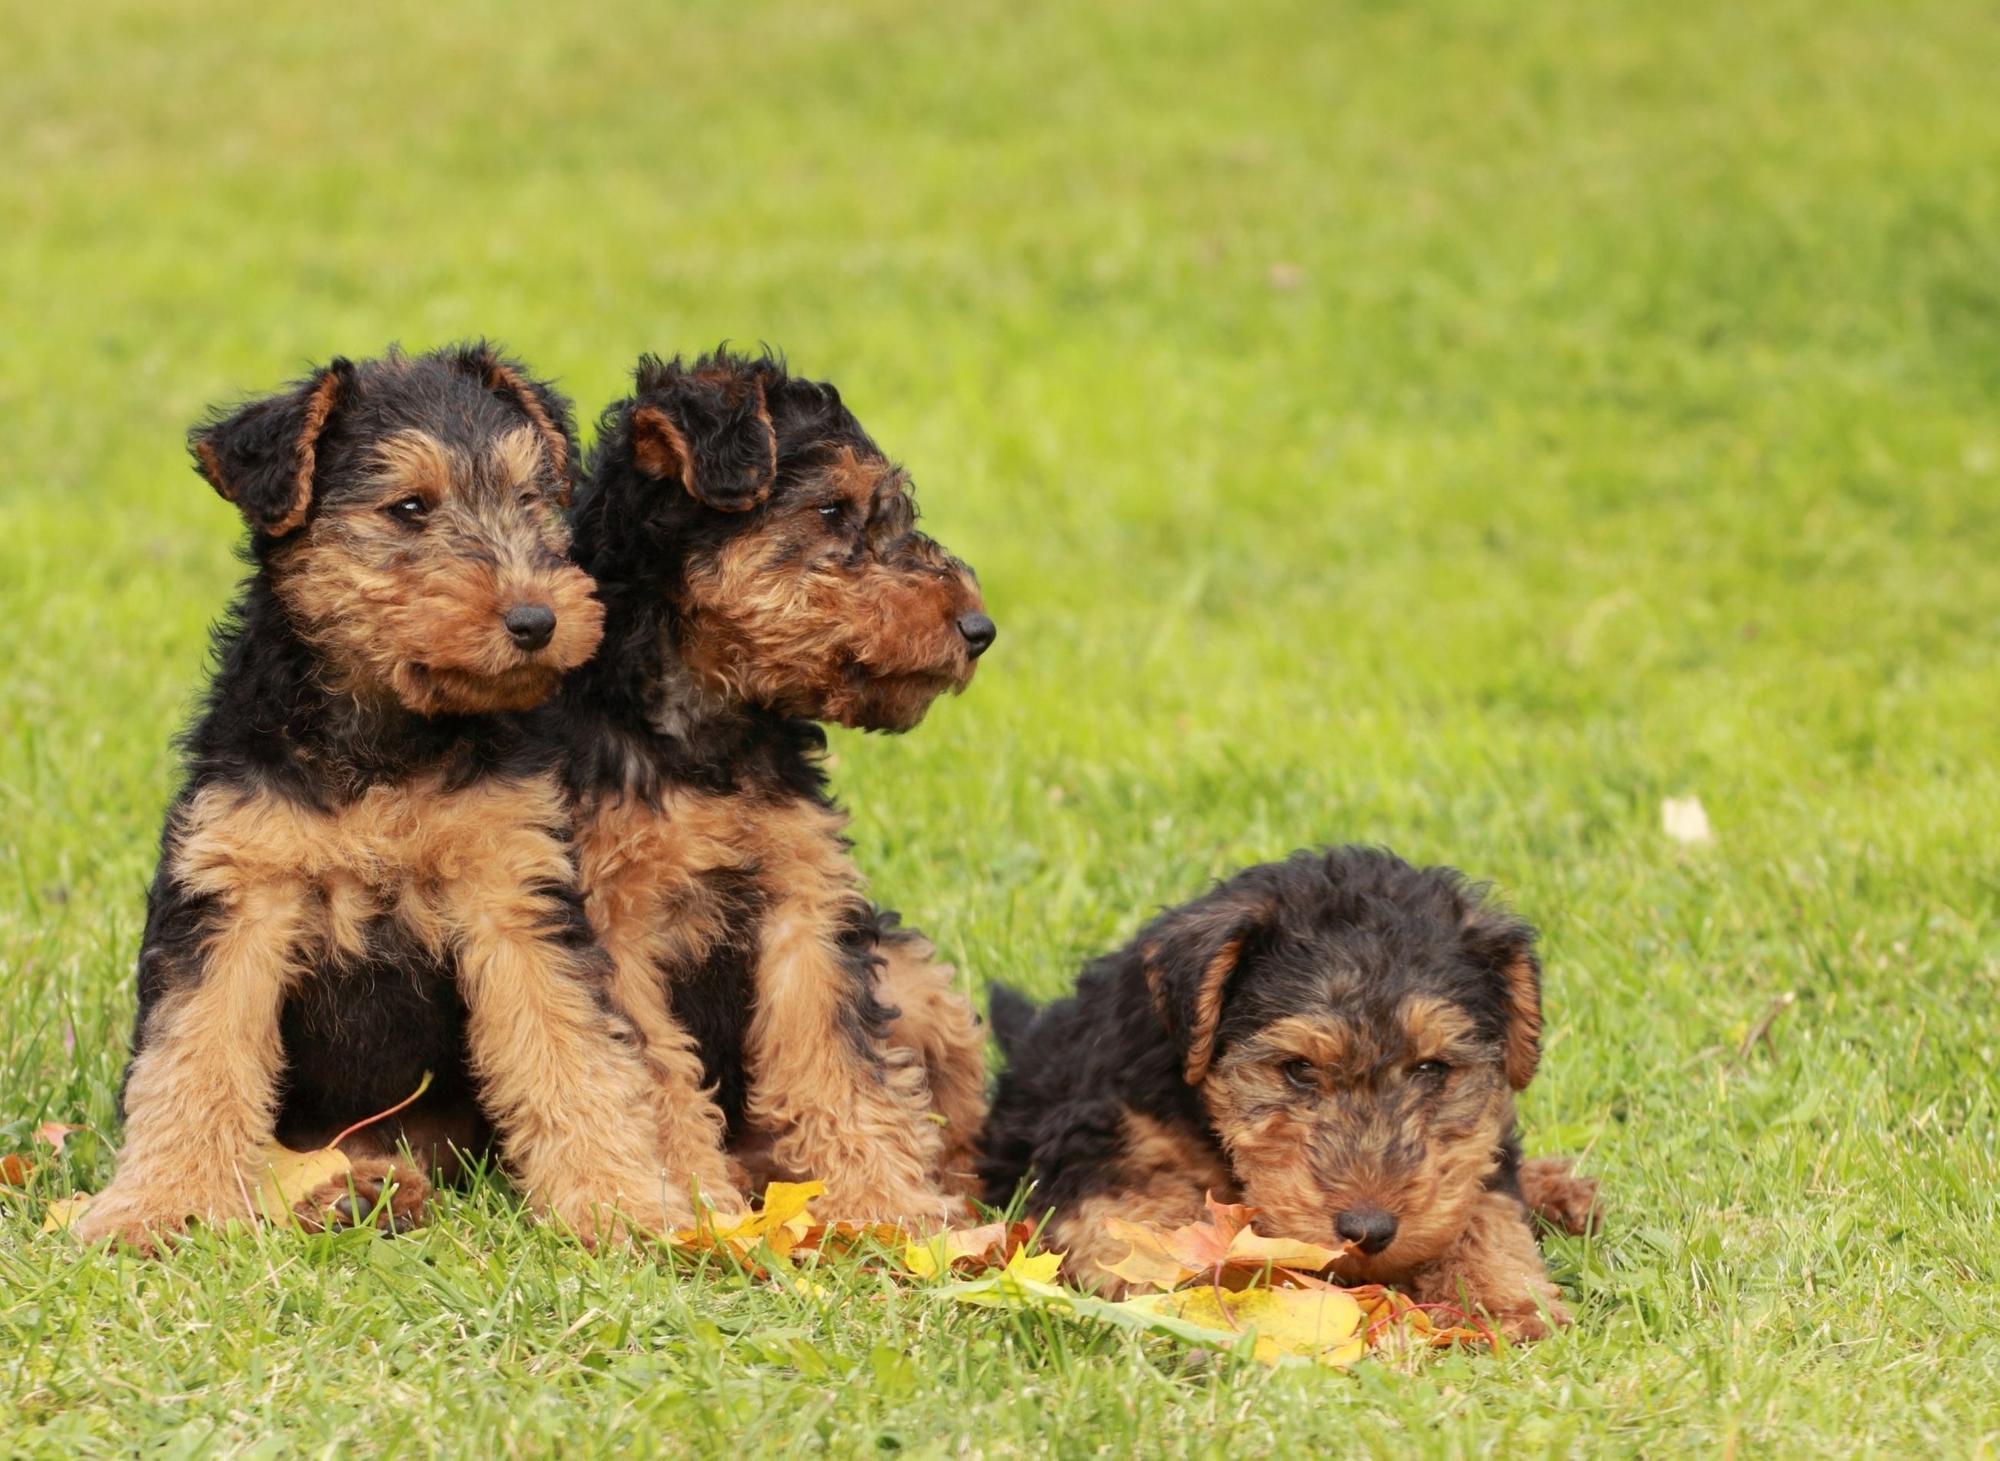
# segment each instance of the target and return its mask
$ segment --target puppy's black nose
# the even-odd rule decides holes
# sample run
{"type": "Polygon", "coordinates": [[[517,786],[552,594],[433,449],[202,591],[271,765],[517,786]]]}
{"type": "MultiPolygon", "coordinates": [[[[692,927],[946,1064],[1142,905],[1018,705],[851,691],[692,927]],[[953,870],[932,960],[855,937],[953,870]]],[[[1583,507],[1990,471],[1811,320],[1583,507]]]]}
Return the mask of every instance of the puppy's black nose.
{"type": "Polygon", "coordinates": [[[551,640],[557,621],[555,613],[543,604],[517,604],[506,611],[503,617],[503,624],[517,646],[528,651],[539,650],[551,640]]]}
{"type": "Polygon", "coordinates": [[[1398,1228],[1397,1218],[1384,1210],[1372,1208],[1354,1208],[1341,1211],[1335,1218],[1335,1229],[1340,1236],[1358,1245],[1365,1254],[1373,1255],[1382,1252],[1393,1240],[1398,1228]]]}
{"type": "Polygon", "coordinates": [[[991,646],[997,635],[997,628],[991,618],[982,613],[968,613],[957,617],[956,626],[967,643],[969,656],[976,660],[991,646]]]}

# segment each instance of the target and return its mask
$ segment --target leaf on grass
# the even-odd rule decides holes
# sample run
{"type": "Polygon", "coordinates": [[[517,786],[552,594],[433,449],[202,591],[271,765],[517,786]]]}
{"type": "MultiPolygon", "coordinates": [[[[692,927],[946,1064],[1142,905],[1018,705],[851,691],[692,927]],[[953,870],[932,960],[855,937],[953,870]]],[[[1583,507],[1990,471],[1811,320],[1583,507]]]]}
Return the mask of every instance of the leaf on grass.
{"type": "Polygon", "coordinates": [[[1713,834],[1707,814],[1698,796],[1690,795],[1686,797],[1664,799],[1661,804],[1662,829],[1669,839],[1685,845],[1698,845],[1713,842],[1713,834]]]}
{"type": "Polygon", "coordinates": [[[296,1206],[327,1184],[342,1181],[352,1173],[351,1162],[345,1152],[331,1147],[299,1152],[272,1141],[258,1150],[265,1170],[254,1196],[257,1206],[269,1221],[284,1221],[296,1206]]]}
{"type": "Polygon", "coordinates": [[[904,1266],[917,1277],[931,1279],[948,1270],[965,1273],[1003,1266],[1034,1236],[1035,1224],[996,1222],[968,1228],[949,1229],[924,1239],[907,1241],[903,1252],[904,1266]]]}
{"type": "Polygon", "coordinates": [[[1132,1286],[1171,1289],[1194,1278],[1205,1278],[1228,1287],[1239,1287],[1268,1271],[1289,1275],[1318,1273],[1330,1267],[1346,1250],[1298,1241],[1260,1236],[1250,1226],[1257,1210],[1245,1205],[1220,1203],[1210,1194],[1206,1199],[1209,1219],[1164,1232],[1157,1228],[1112,1217],[1106,1219],[1106,1231],[1132,1245],[1127,1257],[1109,1269],[1132,1286]]]}
{"type": "Polygon", "coordinates": [[[1129,1299],[1125,1306],[1143,1313],[1166,1315],[1220,1334],[1231,1344],[1252,1337],[1254,1358],[1270,1366],[1300,1359],[1337,1368],[1351,1364],[1365,1352],[1367,1341],[1362,1308],[1345,1290],[1330,1286],[1323,1288],[1258,1288],[1231,1293],[1212,1285],[1129,1299]]]}
{"type": "Polygon", "coordinates": [[[43,1233],[65,1232],[88,1208],[93,1199],[91,1194],[77,1194],[70,1198],[51,1201],[46,1208],[44,1222],[39,1230],[43,1233]]]}
{"type": "Polygon", "coordinates": [[[1495,1333],[1452,1304],[1420,1305],[1403,1294],[1380,1285],[1364,1285],[1345,1291],[1360,1305],[1364,1318],[1364,1333],[1370,1348],[1401,1343],[1439,1347],[1460,1343],[1495,1343],[1495,1333]],[[1439,1324],[1437,1318],[1462,1321],[1439,1324]]]}
{"type": "Polygon", "coordinates": [[[822,1182],[768,1184],[760,1210],[723,1225],[715,1224],[711,1215],[704,1215],[694,1228],[676,1231],[670,1238],[670,1247],[696,1252],[725,1251],[743,1260],[761,1245],[777,1258],[786,1259],[806,1238],[815,1226],[807,1204],[825,1190],[822,1182]]]}
{"type": "Polygon", "coordinates": [[[7,1154],[0,1157],[0,1185],[25,1186],[34,1168],[33,1164],[24,1156],[17,1154],[7,1154]]]}
{"type": "Polygon", "coordinates": [[[1002,1270],[988,1277],[955,1284],[949,1291],[957,1301],[989,1307],[1007,1307],[1035,1301],[1065,1300],[1073,1295],[1055,1283],[1064,1254],[1058,1253],[1030,1254],[1025,1247],[1011,1254],[1002,1270]]]}
{"type": "Polygon", "coordinates": [[[67,1136],[81,1129],[80,1125],[50,1121],[40,1124],[34,1134],[35,1141],[49,1146],[53,1155],[59,1155],[63,1152],[67,1136]]]}
{"type": "Polygon", "coordinates": [[[1360,1306],[1341,1289],[1258,1289],[1228,1296],[1211,1286],[1114,1302],[1054,1284],[1062,1254],[1016,1254],[1003,1271],[988,1277],[950,1284],[945,1291],[953,1301],[989,1308],[1032,1309],[1105,1323],[1129,1330],[1162,1334],[1190,1343],[1227,1349],[1251,1338],[1255,1357],[1270,1364],[1306,1359],[1322,1364],[1345,1365],[1359,1357],[1366,1345],[1360,1306]]]}

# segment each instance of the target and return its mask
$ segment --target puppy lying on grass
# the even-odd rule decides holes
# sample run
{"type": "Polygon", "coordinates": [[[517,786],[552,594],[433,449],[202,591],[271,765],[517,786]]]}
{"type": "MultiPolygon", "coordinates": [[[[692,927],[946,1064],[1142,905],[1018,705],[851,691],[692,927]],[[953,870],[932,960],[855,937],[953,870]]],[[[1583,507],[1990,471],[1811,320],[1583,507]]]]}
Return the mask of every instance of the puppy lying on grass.
{"type": "Polygon", "coordinates": [[[1555,1163],[1522,1163],[1513,1104],[1539,1063],[1540,981],[1531,926],[1491,906],[1455,871],[1416,868],[1383,851],[1345,847],[1254,867],[1151,922],[1130,945],[1088,966],[1074,995],[1038,1010],[1009,989],[995,989],[991,1016],[1007,1062],[986,1129],[981,1173],[987,1200],[1002,1205],[1032,1178],[1031,1210],[1052,1215],[1046,1243],[1067,1253],[1066,1277],[1115,1296],[1124,1285],[1109,1269],[1127,1249],[1104,1229],[1107,1215],[1171,1228],[1200,1218],[1205,1193],[1257,1207],[1260,1232],[1350,1249],[1335,1271],[1344,1282],[1393,1282],[1418,1298],[1485,1312],[1506,1336],[1529,1340],[1569,1321],[1536,1243],[1531,1206],[1568,1227],[1588,1221],[1596,1186],[1555,1163]]]}

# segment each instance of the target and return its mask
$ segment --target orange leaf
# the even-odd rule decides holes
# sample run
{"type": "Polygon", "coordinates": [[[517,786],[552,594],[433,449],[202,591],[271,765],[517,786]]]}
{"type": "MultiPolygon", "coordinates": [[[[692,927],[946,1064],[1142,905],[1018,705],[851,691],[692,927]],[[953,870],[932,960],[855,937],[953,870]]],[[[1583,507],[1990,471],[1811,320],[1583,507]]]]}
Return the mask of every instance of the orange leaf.
{"type": "Polygon", "coordinates": [[[1106,1217],[1104,1224],[1108,1234],[1129,1244],[1130,1250],[1125,1258],[1108,1266],[1109,1271],[1134,1286],[1172,1289],[1200,1271],[1185,1264],[1168,1246],[1166,1235],[1147,1225],[1129,1222],[1115,1217],[1106,1217]]]}
{"type": "Polygon", "coordinates": [[[34,1165],[18,1154],[8,1154],[0,1157],[0,1184],[25,1187],[34,1165]]]}
{"type": "Polygon", "coordinates": [[[42,1123],[36,1130],[34,1136],[36,1140],[49,1146],[53,1154],[61,1155],[68,1135],[82,1128],[78,1125],[50,1121],[42,1123]]]}
{"type": "Polygon", "coordinates": [[[1205,1199],[1209,1219],[1163,1233],[1150,1226],[1110,1217],[1105,1220],[1107,1232],[1131,1245],[1129,1254],[1108,1269],[1132,1285],[1170,1289],[1199,1276],[1237,1288],[1269,1271],[1282,1286],[1307,1287],[1296,1278],[1326,1269],[1346,1250],[1288,1239],[1263,1237],[1250,1227],[1258,1209],[1246,1205],[1219,1203],[1211,1192],[1205,1199]]]}

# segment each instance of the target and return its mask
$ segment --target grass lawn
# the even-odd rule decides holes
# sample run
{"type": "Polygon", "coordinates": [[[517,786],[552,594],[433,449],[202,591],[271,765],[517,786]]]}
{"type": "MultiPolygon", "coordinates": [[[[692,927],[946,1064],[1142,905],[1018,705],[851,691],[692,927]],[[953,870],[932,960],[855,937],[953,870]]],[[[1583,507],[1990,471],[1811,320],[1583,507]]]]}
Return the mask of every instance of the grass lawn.
{"type": "Polygon", "coordinates": [[[2000,27],[1977,3],[1127,3],[458,6],[5,5],[0,168],[0,1153],[52,1118],[110,1134],[144,886],[209,623],[231,592],[237,519],[185,466],[181,432],[206,403],[278,382],[308,359],[492,333],[597,408],[641,350],[769,340],[843,393],[915,475],[936,533],[979,567],[1002,635],[973,689],[905,739],[836,737],[836,777],[879,896],[931,930],[967,976],[1051,993],[1152,909],[1245,862],[1324,840],[1368,840],[1491,878],[1547,933],[1550,1040],[1523,1110],[1531,1149],[1585,1151],[1614,1208],[1602,1238],[1550,1245],[1580,1323],[1539,1348],[1279,1373],[1119,1335],[965,1308],[845,1267],[814,1297],[582,1252],[528,1225],[502,1182],[446,1198],[418,1237],[205,1237],[153,1264],[36,1235],[44,1199],[107,1179],[109,1142],[88,1135],[0,1202],[0,1451],[55,1455],[636,1451],[1005,1453],[1992,1452],[2000,1443],[2000,767],[2000,27]],[[1714,819],[1713,845],[1683,848],[1661,833],[1661,799],[1693,793],[1714,819]],[[1785,992],[1799,999],[1746,1054],[1743,1038],[1785,992]]]}

